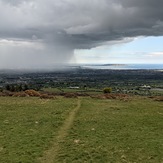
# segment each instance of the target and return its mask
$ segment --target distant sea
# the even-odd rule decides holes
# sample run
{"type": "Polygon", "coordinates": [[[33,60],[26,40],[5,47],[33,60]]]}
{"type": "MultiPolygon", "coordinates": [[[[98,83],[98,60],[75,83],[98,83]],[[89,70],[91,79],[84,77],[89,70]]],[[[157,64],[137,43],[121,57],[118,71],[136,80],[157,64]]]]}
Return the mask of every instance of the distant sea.
{"type": "Polygon", "coordinates": [[[145,70],[163,70],[163,64],[90,64],[90,65],[88,64],[86,65],[80,65],[81,68],[96,69],[106,69],[121,70],[142,70],[140,69],[145,70]]]}

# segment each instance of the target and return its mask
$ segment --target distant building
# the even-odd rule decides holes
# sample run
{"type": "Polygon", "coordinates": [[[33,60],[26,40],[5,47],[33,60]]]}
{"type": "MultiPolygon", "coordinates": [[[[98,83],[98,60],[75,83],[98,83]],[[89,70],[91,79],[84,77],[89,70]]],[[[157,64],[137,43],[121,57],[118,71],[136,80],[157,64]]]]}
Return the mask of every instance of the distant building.
{"type": "Polygon", "coordinates": [[[144,85],[140,87],[143,89],[151,89],[151,86],[147,85],[144,85]]]}
{"type": "Polygon", "coordinates": [[[79,87],[77,86],[71,86],[67,88],[74,89],[79,89],[79,87]]]}

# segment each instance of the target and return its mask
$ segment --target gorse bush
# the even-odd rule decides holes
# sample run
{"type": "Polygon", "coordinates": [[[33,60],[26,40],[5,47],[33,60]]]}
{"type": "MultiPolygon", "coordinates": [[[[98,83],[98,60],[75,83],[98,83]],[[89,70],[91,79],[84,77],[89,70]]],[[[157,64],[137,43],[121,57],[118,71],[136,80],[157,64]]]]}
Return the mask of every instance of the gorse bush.
{"type": "Polygon", "coordinates": [[[52,95],[45,94],[41,94],[40,97],[42,99],[53,99],[56,98],[52,95]]]}
{"type": "Polygon", "coordinates": [[[67,93],[63,96],[66,98],[77,98],[78,97],[77,94],[73,93],[67,93]]]}
{"type": "Polygon", "coordinates": [[[30,96],[39,97],[40,97],[40,93],[38,91],[32,90],[26,90],[25,93],[30,96]]]}
{"type": "Polygon", "coordinates": [[[30,96],[24,92],[17,92],[13,94],[13,97],[25,97],[30,96]]]}

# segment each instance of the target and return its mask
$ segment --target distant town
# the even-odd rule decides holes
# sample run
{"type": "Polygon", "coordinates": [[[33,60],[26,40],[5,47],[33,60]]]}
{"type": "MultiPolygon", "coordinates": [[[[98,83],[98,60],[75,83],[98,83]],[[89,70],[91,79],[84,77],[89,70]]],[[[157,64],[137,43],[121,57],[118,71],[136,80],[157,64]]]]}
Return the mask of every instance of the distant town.
{"type": "Polygon", "coordinates": [[[75,68],[77,69],[72,69],[68,71],[44,72],[34,72],[26,73],[28,72],[5,71],[0,71],[0,88],[1,92],[10,86],[17,86],[22,87],[22,90],[25,89],[43,90],[46,88],[55,88],[60,90],[69,88],[70,89],[76,89],[76,91],[94,90],[98,92],[102,91],[106,87],[112,87],[112,92],[117,93],[123,93],[141,95],[159,95],[163,94],[163,72],[158,70],[107,70],[89,69],[75,68]]]}

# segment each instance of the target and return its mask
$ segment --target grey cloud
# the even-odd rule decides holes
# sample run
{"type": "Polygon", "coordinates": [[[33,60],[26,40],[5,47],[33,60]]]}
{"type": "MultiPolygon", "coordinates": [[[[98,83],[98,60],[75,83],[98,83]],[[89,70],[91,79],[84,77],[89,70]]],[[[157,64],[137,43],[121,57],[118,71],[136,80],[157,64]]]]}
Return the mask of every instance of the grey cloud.
{"type": "Polygon", "coordinates": [[[7,4],[17,6],[15,5],[23,4],[21,3],[32,1],[30,0],[1,0],[2,2],[7,4]]]}
{"type": "MultiPolygon", "coordinates": [[[[73,55],[73,51],[76,49],[87,49],[99,46],[105,44],[109,41],[122,40],[127,37],[146,36],[163,36],[163,1],[161,0],[153,1],[155,0],[81,0],[78,1],[74,0],[20,0],[0,0],[0,39],[30,41],[41,42],[44,46],[44,50],[41,49],[36,51],[33,47],[29,50],[24,47],[15,47],[16,51],[8,50],[12,47],[3,44],[3,48],[8,48],[7,52],[2,51],[2,47],[0,44],[0,58],[4,52],[3,56],[13,56],[12,61],[15,55],[15,65],[17,64],[16,59],[19,56],[14,53],[20,53],[26,57],[27,66],[35,52],[38,56],[37,63],[43,64],[49,58],[55,62],[67,62],[73,55]]],[[[36,64],[33,61],[33,66],[36,64]]]]}

